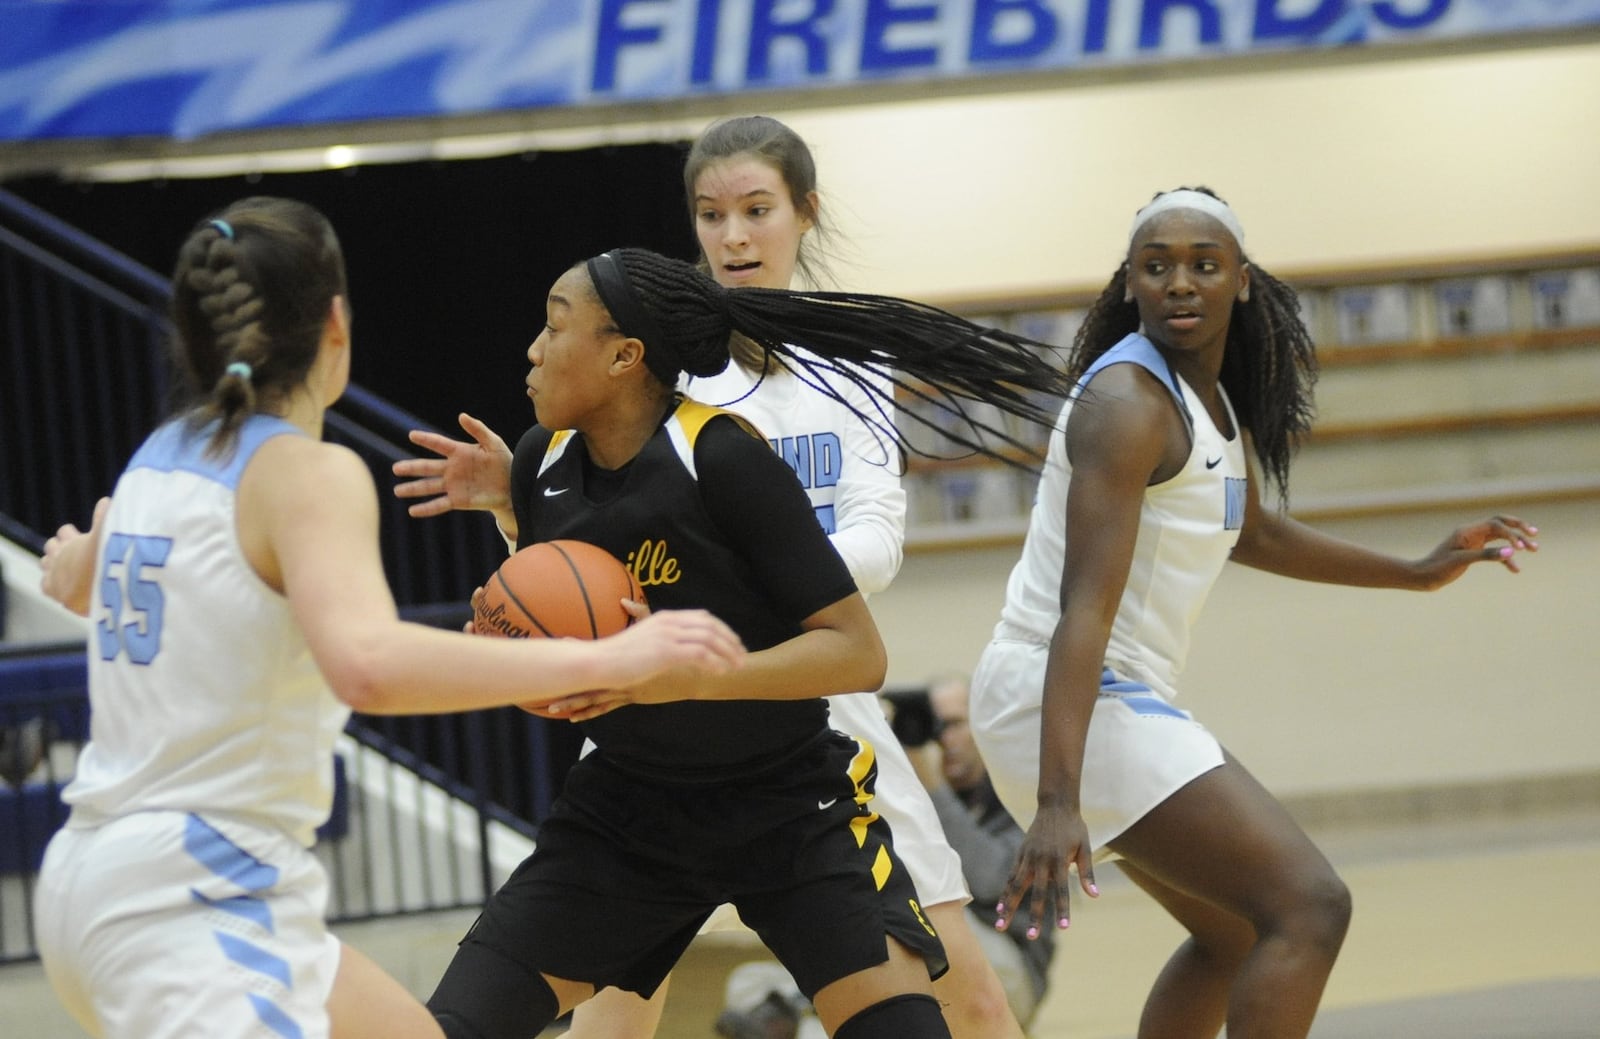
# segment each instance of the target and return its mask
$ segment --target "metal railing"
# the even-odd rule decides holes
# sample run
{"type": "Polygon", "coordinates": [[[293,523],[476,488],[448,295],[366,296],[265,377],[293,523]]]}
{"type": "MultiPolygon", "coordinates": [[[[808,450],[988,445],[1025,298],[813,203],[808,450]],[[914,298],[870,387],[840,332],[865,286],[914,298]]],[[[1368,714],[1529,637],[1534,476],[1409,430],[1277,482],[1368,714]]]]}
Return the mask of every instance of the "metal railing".
{"type": "MultiPolygon", "coordinates": [[[[341,922],[478,906],[530,849],[536,826],[552,798],[546,769],[531,766],[545,758],[544,729],[533,716],[510,709],[435,717],[352,717],[335,756],[336,793],[332,817],[318,832],[316,851],[330,877],[329,919],[341,922]]],[[[73,775],[78,755],[90,732],[84,647],[79,643],[0,649],[0,964],[35,958],[33,883],[48,840],[68,816],[59,796],[73,775]]]]}
{"type": "MultiPolygon", "coordinates": [[[[97,498],[108,493],[136,446],[169,411],[174,377],[167,355],[169,282],[12,194],[0,190],[0,444],[0,533],[35,551],[62,521],[87,522],[97,498]]],[[[343,921],[478,904],[519,857],[551,801],[544,722],[513,708],[462,715],[407,718],[353,717],[339,755],[341,801],[319,847],[333,882],[332,918],[343,921]]],[[[48,751],[14,784],[0,785],[0,962],[32,956],[31,871],[64,811],[58,799],[87,731],[82,649],[0,647],[0,738],[48,740],[48,751]]],[[[426,423],[353,385],[325,422],[325,438],[352,448],[366,461],[380,490],[381,551],[385,569],[403,615],[427,623],[459,628],[468,615],[466,597],[504,558],[504,545],[487,515],[457,514],[416,522],[388,491],[391,463],[412,453],[405,433],[426,423]]]]}

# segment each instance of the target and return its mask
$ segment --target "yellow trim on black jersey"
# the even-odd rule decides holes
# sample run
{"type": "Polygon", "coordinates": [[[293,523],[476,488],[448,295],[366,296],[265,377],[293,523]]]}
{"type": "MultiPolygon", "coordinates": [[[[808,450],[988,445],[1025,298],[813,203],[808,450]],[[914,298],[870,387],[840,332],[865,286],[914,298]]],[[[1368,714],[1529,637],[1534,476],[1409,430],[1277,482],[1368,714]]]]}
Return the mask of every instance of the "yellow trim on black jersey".
{"type": "Polygon", "coordinates": [[[678,424],[682,429],[688,444],[692,447],[701,429],[713,418],[719,415],[726,415],[734,419],[746,432],[763,441],[768,440],[757,427],[742,415],[727,409],[705,404],[680,394],[678,406],[669,420],[678,424]]]}

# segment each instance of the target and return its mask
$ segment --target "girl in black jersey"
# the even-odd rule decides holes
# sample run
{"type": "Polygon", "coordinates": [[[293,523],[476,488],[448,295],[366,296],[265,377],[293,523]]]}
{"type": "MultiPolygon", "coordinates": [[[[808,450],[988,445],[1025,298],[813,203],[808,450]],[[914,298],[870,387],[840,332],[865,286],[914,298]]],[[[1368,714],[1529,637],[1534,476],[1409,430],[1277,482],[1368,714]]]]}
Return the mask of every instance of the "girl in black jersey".
{"type": "Polygon", "coordinates": [[[824,696],[879,686],[885,657],[873,620],[790,469],[742,419],[675,395],[679,373],[713,374],[727,364],[730,335],[737,331],[807,375],[796,348],[876,395],[880,423],[892,404],[854,364],[887,364],[917,380],[923,394],[950,403],[976,395],[1038,420],[1025,390],[1059,393],[1065,386],[1034,344],[920,305],[883,297],[748,289],[730,293],[691,266],[638,250],[619,250],[570,269],[548,294],[546,326],[529,350],[528,392],[539,423],[516,447],[509,493],[475,498],[520,545],[567,536],[598,543],[629,563],[655,609],[691,604],[707,608],[737,630],[750,652],[738,682],[671,674],[645,686],[585,698],[581,717],[598,750],[575,765],[530,857],[494,895],[428,1002],[449,1037],[523,1039],[608,984],[649,996],[714,908],[729,901],[792,973],[832,1035],[846,1039],[949,1036],[929,982],[944,969],[943,950],[870,802],[875,769],[871,747],[829,729],[824,696]]]}

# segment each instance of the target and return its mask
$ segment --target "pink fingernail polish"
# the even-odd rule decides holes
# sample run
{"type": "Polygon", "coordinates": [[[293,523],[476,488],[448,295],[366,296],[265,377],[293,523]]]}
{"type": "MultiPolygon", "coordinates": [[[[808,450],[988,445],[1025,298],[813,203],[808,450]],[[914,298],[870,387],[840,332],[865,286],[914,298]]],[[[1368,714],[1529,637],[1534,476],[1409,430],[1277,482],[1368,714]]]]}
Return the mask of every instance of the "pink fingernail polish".
{"type": "Polygon", "coordinates": [[[998,914],[1003,915],[1006,907],[1004,902],[999,902],[995,908],[995,912],[998,914]]]}
{"type": "Polygon", "coordinates": [[[1005,931],[1008,923],[1003,919],[996,919],[994,926],[997,931],[1005,931]]]}
{"type": "Polygon", "coordinates": [[[1038,938],[1039,934],[1039,930],[1037,926],[1029,926],[1025,936],[1030,940],[1034,940],[1038,938]]]}
{"type": "Polygon", "coordinates": [[[1509,558],[1514,553],[1515,549],[1509,545],[1502,548],[1498,554],[1503,558],[1509,558]]]}
{"type": "Polygon", "coordinates": [[[1099,892],[1097,886],[1093,883],[1091,883],[1088,888],[1091,895],[1098,896],[1099,892]]]}
{"type": "Polygon", "coordinates": [[[1070,927],[1070,918],[1063,916],[1058,921],[1058,929],[1066,929],[1070,927]]]}

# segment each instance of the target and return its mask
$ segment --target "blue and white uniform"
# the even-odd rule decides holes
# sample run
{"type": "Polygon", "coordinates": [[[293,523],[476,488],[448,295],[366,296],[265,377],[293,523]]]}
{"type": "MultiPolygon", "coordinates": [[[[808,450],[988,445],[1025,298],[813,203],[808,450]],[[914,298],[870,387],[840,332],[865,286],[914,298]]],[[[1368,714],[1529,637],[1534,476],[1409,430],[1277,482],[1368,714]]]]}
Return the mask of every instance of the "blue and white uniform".
{"type": "Polygon", "coordinates": [[[237,535],[235,501],[239,480],[258,448],[273,436],[305,434],[283,420],[259,415],[246,420],[236,451],[221,460],[204,454],[209,428],[193,434],[180,420],[159,428],[139,449],[118,482],[103,528],[90,620],[89,665],[91,736],[65,795],[72,814],[47,851],[36,896],[39,943],[47,974],[69,1010],[92,1035],[323,1036],[329,1031],[325,1004],[338,964],[338,944],[323,924],[328,881],[308,847],[330,810],[333,791],[333,745],[349,714],[319,673],[285,597],[265,584],[245,558],[237,535]]]}
{"type": "MultiPolygon", "coordinates": [[[[1198,396],[1174,371],[1149,340],[1135,332],[1102,355],[1083,376],[1054,427],[1021,558],[1010,575],[1000,621],[976,668],[971,693],[971,725],[1000,797],[1021,826],[1029,826],[1036,810],[1043,687],[1048,648],[1060,617],[1060,589],[1065,556],[1065,523],[1072,471],[1067,457],[1065,428],[1074,407],[1094,407],[1092,379],[1109,365],[1132,362],[1148,370],[1167,387],[1191,431],[1191,452],[1177,475],[1145,490],[1132,562],[1106,650],[1101,690],[1087,734],[1080,795],[1082,813],[1096,852],[1193,778],[1222,764],[1222,750],[1212,734],[1172,702],[1187,654],[1191,628],[1241,533],[1248,477],[1242,438],[1219,431],[1198,396]]],[[[1239,428],[1224,394],[1233,430],[1239,428]]]]}
{"type": "MultiPolygon", "coordinates": [[[[761,378],[734,363],[713,377],[686,377],[681,388],[696,400],[733,411],[751,422],[798,475],[823,527],[864,595],[887,588],[902,563],[906,510],[898,446],[842,404],[793,375],[782,371],[761,378]]],[[[832,726],[869,742],[877,750],[879,774],[873,807],[890,823],[896,847],[926,906],[970,901],[960,859],[946,838],[931,799],[889,725],[875,693],[863,692],[828,697],[832,726]]],[[[876,415],[879,409],[866,393],[848,379],[836,378],[829,382],[861,414],[876,415]]]]}

